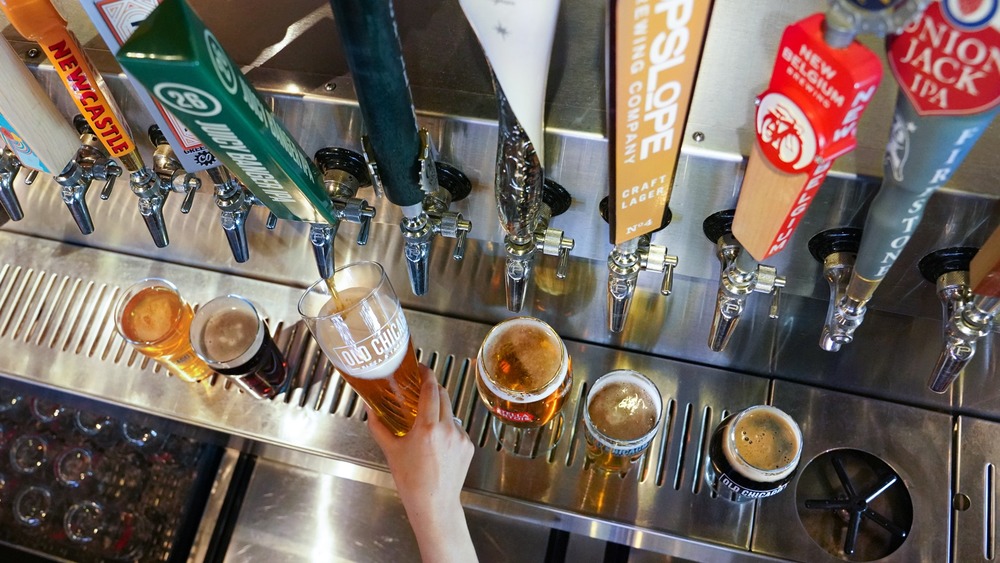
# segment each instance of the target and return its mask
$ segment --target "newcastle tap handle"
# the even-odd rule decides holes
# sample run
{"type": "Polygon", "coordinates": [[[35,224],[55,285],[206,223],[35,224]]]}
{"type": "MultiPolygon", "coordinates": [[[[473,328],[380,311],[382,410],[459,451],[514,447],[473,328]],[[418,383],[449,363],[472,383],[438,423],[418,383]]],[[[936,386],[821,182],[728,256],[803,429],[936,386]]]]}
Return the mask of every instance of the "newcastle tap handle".
{"type": "Polygon", "coordinates": [[[882,74],[880,61],[876,55],[850,37],[833,45],[828,42],[823,14],[814,14],[786,28],[778,48],[778,54],[767,91],[760,95],[755,117],[756,134],[743,182],[732,227],[733,235],[756,261],[763,261],[783,249],[799,223],[836,158],[852,150],[856,144],[857,123],[875,92],[882,74]]]}
{"type": "Polygon", "coordinates": [[[994,9],[992,25],[962,19],[961,4],[937,1],[929,6],[917,22],[887,41],[888,61],[900,88],[886,152],[882,185],[869,210],[848,296],[866,302],[899,256],[919,224],[928,200],[935,191],[946,183],[1000,109],[1000,70],[995,63],[985,59],[977,64],[964,64],[962,58],[971,45],[985,53],[1000,51],[1000,15],[994,9]],[[960,68],[967,79],[942,83],[940,68],[960,68]],[[948,36],[948,43],[943,43],[928,31],[948,36]]]}
{"type": "Polygon", "coordinates": [[[81,114],[85,117],[110,156],[119,158],[128,170],[133,172],[142,168],[142,161],[126,124],[119,118],[122,114],[108,95],[103,79],[91,63],[74,35],[68,30],[66,21],[49,0],[0,0],[0,8],[17,31],[28,40],[36,41],[54,67],[81,114]]]}
{"type": "Polygon", "coordinates": [[[165,0],[148,16],[122,45],[115,56],[120,64],[181,122],[277,217],[298,221],[335,223],[335,219],[319,171],[228,56],[214,36],[183,0],[165,0]]]}

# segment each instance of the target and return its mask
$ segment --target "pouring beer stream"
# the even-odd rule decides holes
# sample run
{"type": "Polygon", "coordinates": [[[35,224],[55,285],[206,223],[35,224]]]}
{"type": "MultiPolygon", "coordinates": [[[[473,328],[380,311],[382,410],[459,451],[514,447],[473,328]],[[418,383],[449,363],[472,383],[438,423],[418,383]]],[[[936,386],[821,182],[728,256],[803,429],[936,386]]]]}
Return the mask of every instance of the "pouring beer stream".
{"type": "Polygon", "coordinates": [[[996,2],[981,2],[978,8],[962,14],[964,3],[933,2],[918,19],[886,42],[890,67],[900,87],[886,154],[882,185],[868,212],[859,249],[854,263],[834,265],[850,274],[840,276],[845,282],[834,288],[819,345],[825,350],[834,352],[853,340],[854,333],[864,320],[868,302],[907,244],[920,222],[928,199],[947,182],[1000,109],[1000,15],[996,10],[996,2]]]}

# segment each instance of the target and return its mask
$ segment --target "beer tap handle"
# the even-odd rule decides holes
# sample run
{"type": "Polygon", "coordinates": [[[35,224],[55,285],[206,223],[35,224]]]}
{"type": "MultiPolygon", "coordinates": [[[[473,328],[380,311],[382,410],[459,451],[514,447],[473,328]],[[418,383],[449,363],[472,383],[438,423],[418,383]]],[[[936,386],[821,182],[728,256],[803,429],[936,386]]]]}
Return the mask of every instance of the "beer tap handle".
{"type": "Polygon", "coordinates": [[[673,278],[674,270],[678,262],[677,257],[668,255],[661,284],[660,293],[665,296],[669,296],[672,292],[673,278]]]}
{"type": "Polygon", "coordinates": [[[278,219],[276,215],[272,212],[269,212],[265,224],[266,229],[270,230],[274,230],[276,228],[278,219]]]}
{"type": "Polygon", "coordinates": [[[116,180],[121,175],[121,170],[117,169],[116,171],[112,171],[108,174],[103,187],[100,193],[100,200],[108,200],[112,194],[116,180]]]}
{"type": "Polygon", "coordinates": [[[467,227],[458,231],[455,248],[453,254],[453,259],[460,262],[464,257],[467,239],[467,235],[471,227],[471,223],[466,220],[467,227]]]}
{"type": "Polygon", "coordinates": [[[23,181],[24,185],[29,186],[33,184],[37,178],[39,171],[34,169],[30,169],[26,175],[23,181]]]}
{"type": "Polygon", "coordinates": [[[778,319],[779,317],[781,290],[785,283],[785,278],[781,277],[780,276],[771,294],[772,298],[769,310],[769,319],[778,319]]]}
{"type": "Polygon", "coordinates": [[[201,185],[201,181],[194,174],[187,174],[184,184],[185,184],[185,195],[180,210],[182,214],[188,214],[190,211],[193,204],[195,194],[201,185]]]}
{"type": "Polygon", "coordinates": [[[558,256],[556,275],[557,279],[565,279],[568,273],[569,263],[569,252],[576,246],[573,238],[564,237],[564,231],[548,227],[551,219],[566,212],[572,204],[572,197],[564,187],[549,178],[544,178],[541,198],[542,202],[538,215],[539,227],[542,231],[541,241],[539,247],[543,254],[558,256]]]}
{"type": "Polygon", "coordinates": [[[357,245],[362,246],[366,245],[368,242],[370,234],[372,220],[375,215],[375,207],[367,206],[362,212],[359,232],[356,241],[357,245]]]}

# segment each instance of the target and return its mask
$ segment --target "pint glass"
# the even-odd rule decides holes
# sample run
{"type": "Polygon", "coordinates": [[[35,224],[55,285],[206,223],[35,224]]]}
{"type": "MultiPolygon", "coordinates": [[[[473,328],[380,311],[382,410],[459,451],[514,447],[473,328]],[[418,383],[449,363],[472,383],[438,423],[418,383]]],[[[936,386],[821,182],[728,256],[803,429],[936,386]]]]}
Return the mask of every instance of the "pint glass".
{"type": "Polygon", "coordinates": [[[595,469],[608,472],[617,472],[624,478],[633,463],[641,457],[650,444],[657,431],[662,411],[662,398],[654,383],[640,373],[630,370],[616,370],[603,375],[596,381],[588,394],[584,414],[587,447],[586,456],[589,465],[595,469]]]}
{"type": "Polygon", "coordinates": [[[299,313],[324,352],[346,381],[396,435],[405,435],[413,425],[422,379],[403,311],[382,267],[374,262],[358,262],[337,269],[330,280],[319,280],[307,289],[297,305],[299,313]]]}
{"type": "Polygon", "coordinates": [[[481,398],[493,416],[492,429],[498,441],[507,451],[519,455],[534,456],[553,449],[562,435],[562,417],[561,410],[572,385],[571,361],[563,342],[554,329],[539,319],[528,317],[516,317],[504,321],[491,328],[477,354],[477,387],[481,398]]]}
{"type": "Polygon", "coordinates": [[[164,279],[149,278],[141,281],[128,288],[118,300],[115,309],[115,321],[118,332],[141,353],[159,362],[175,375],[187,381],[197,382],[213,374],[211,368],[193,352],[189,337],[189,329],[193,315],[191,307],[182,300],[175,286],[164,279]]]}
{"type": "Polygon", "coordinates": [[[248,300],[240,296],[231,294],[213,299],[198,309],[191,323],[190,338],[195,353],[217,372],[227,377],[253,397],[265,399],[274,397],[285,390],[288,382],[285,359],[273,340],[266,324],[255,306],[248,300]]]}
{"type": "Polygon", "coordinates": [[[736,502],[747,502],[772,496],[784,490],[796,471],[802,453],[802,435],[798,425],[789,415],[774,407],[762,405],[749,408],[724,419],[714,432],[709,447],[709,461],[706,472],[706,480],[719,497],[736,502]]]}

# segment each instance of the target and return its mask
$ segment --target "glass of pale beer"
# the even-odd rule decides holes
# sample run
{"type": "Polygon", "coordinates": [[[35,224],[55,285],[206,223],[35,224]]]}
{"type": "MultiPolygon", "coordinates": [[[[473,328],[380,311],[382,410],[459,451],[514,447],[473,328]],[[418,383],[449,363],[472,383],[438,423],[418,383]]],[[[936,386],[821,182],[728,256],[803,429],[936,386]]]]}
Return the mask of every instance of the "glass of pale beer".
{"type": "Polygon", "coordinates": [[[254,398],[269,399],[285,391],[289,380],[285,358],[273,340],[263,317],[253,303],[242,296],[230,294],[213,299],[201,306],[195,314],[191,324],[190,337],[195,353],[217,372],[227,377],[254,398]]]}
{"type": "Polygon", "coordinates": [[[626,476],[633,463],[641,457],[649,446],[657,431],[662,411],[662,398],[655,384],[642,374],[632,370],[623,369],[609,372],[598,379],[588,393],[584,415],[587,448],[586,455],[588,465],[596,470],[619,473],[622,477],[626,476]]]}
{"type": "Polygon", "coordinates": [[[562,340],[551,326],[541,320],[530,317],[515,317],[504,321],[493,327],[484,340],[477,354],[477,387],[481,398],[492,415],[492,430],[498,441],[505,450],[516,455],[534,457],[552,450],[561,438],[563,427],[562,408],[572,386],[571,360],[562,340]]]}
{"type": "Polygon", "coordinates": [[[189,329],[193,316],[192,307],[182,300],[176,287],[165,279],[149,278],[140,281],[125,290],[117,302],[115,309],[115,321],[118,332],[141,353],[161,364],[176,376],[187,381],[197,382],[213,374],[209,366],[194,353],[189,337],[189,329]]]}
{"type": "Polygon", "coordinates": [[[398,436],[406,435],[415,419],[422,378],[411,341],[408,326],[397,297],[381,265],[375,262],[358,262],[338,268],[329,280],[319,280],[308,288],[298,302],[299,313],[324,352],[343,377],[390,429],[398,436]]]}

